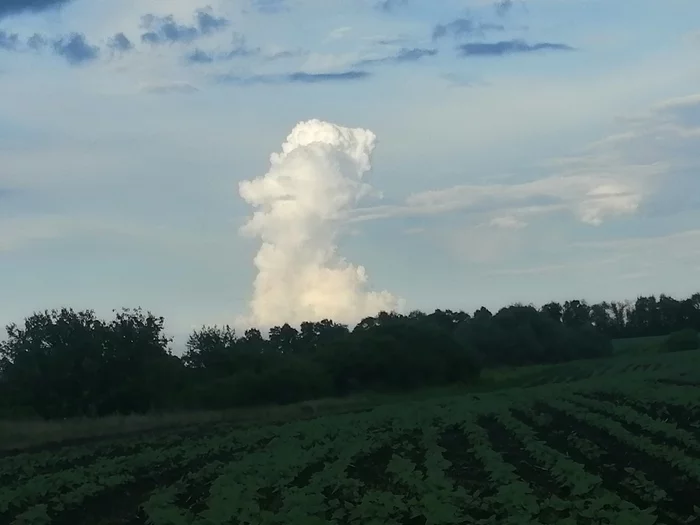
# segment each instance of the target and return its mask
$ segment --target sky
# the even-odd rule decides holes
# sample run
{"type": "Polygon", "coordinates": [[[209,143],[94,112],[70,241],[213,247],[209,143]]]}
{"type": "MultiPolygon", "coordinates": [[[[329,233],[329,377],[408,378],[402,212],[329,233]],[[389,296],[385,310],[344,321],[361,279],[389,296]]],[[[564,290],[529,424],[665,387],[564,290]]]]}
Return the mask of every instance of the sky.
{"type": "Polygon", "coordinates": [[[621,300],[654,293],[685,297],[699,290],[700,257],[700,4],[695,0],[442,0],[17,0],[0,2],[0,324],[19,323],[34,312],[63,307],[93,310],[105,319],[122,307],[141,307],[166,318],[166,329],[180,347],[193,328],[229,324],[240,329],[331,318],[351,325],[379,310],[495,309],[517,302],[540,305],[554,299],[621,300]]]}

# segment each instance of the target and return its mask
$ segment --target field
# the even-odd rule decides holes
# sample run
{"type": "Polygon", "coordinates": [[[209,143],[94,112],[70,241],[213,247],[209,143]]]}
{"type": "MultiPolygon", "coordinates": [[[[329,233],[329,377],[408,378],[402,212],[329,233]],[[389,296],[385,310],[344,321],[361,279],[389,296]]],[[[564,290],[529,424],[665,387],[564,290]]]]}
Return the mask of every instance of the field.
{"type": "Polygon", "coordinates": [[[172,430],[96,440],[78,445],[5,453],[0,456],[0,523],[81,525],[358,524],[386,525],[471,524],[588,524],[643,525],[700,524],[700,350],[673,354],[640,355],[538,368],[501,378],[506,388],[419,400],[408,399],[343,414],[327,415],[309,420],[242,428],[226,421],[206,422],[172,430]]]}

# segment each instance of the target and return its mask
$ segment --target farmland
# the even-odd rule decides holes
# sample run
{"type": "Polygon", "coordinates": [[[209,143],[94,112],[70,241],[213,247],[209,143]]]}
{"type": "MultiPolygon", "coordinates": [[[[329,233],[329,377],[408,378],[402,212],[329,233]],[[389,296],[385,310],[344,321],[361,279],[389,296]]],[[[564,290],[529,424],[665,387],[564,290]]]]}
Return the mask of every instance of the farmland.
{"type": "Polygon", "coordinates": [[[350,524],[631,524],[700,524],[700,351],[667,354],[612,358],[541,368],[497,390],[390,403],[359,412],[321,416],[310,420],[242,427],[226,422],[205,423],[173,430],[97,440],[78,445],[5,453],[0,458],[0,523],[87,525],[350,524]]]}

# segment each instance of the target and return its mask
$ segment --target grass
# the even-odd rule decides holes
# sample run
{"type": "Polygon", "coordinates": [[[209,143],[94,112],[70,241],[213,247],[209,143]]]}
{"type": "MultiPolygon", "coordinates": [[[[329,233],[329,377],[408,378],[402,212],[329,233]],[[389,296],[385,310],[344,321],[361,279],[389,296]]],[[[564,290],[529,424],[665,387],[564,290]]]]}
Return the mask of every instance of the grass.
{"type": "MultiPolygon", "coordinates": [[[[73,418],[62,420],[50,420],[36,419],[0,421],[0,450],[30,449],[46,445],[56,444],[73,443],[101,438],[120,436],[199,425],[203,425],[225,421],[243,426],[249,425],[281,423],[304,418],[309,416],[303,409],[306,403],[299,403],[281,406],[276,405],[215,411],[188,411],[157,413],[141,415],[117,415],[98,418],[73,418]]],[[[368,409],[377,405],[378,399],[365,396],[356,396],[351,398],[341,399],[321,399],[314,402],[318,407],[316,412],[329,415],[368,409]]]]}
{"type": "Polygon", "coordinates": [[[71,444],[95,439],[113,437],[221,422],[235,423],[243,426],[281,423],[315,416],[330,415],[368,410],[381,405],[406,401],[412,401],[494,390],[500,385],[510,386],[519,378],[526,378],[535,372],[543,371],[543,365],[508,369],[487,370],[477,384],[438,387],[403,393],[375,393],[361,394],[340,398],[328,398],[285,405],[274,405],[213,411],[186,411],[155,413],[140,415],[116,415],[99,418],[71,418],[63,420],[24,419],[12,420],[0,420],[0,450],[32,449],[46,445],[70,443],[71,444]],[[313,414],[304,408],[313,405],[313,414]]]}
{"type": "Polygon", "coordinates": [[[662,352],[662,345],[668,336],[666,335],[661,336],[654,336],[630,338],[613,339],[613,345],[614,351],[616,355],[644,355],[662,352]]]}

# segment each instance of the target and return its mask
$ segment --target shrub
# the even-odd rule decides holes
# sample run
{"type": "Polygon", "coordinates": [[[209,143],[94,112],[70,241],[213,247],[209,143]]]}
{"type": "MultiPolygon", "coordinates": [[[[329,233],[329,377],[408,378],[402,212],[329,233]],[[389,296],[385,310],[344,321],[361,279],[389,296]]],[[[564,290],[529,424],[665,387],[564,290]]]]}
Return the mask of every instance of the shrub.
{"type": "Polygon", "coordinates": [[[697,331],[691,328],[681,330],[671,333],[664,342],[664,348],[666,352],[671,352],[691,350],[700,348],[700,339],[697,331]]]}

